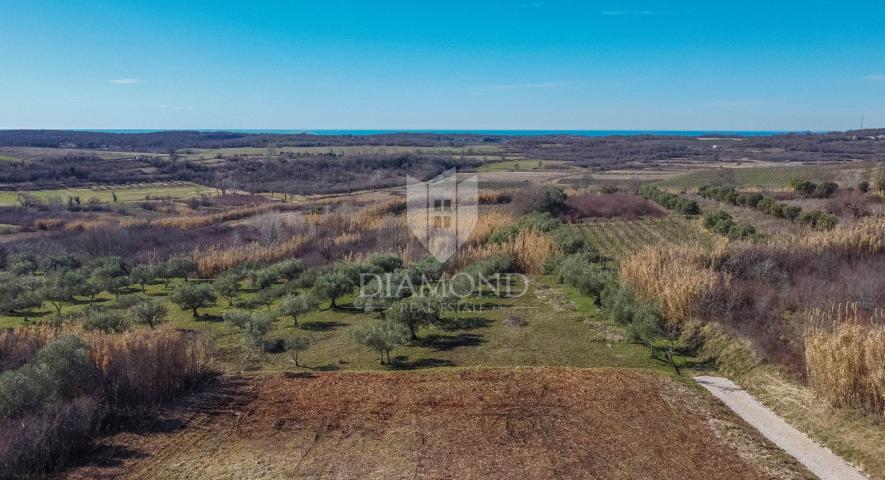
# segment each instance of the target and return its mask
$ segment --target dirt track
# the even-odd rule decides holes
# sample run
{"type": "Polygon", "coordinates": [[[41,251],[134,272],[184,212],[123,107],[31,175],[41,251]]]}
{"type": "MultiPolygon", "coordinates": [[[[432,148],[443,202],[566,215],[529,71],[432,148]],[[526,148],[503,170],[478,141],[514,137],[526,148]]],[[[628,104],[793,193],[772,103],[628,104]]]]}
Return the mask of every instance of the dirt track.
{"type": "Polygon", "coordinates": [[[660,376],[626,370],[536,369],[480,369],[410,373],[323,373],[298,377],[279,375],[245,379],[226,379],[153,422],[106,439],[83,466],[66,473],[66,478],[214,478],[247,479],[272,478],[484,479],[493,478],[657,479],[729,479],[810,478],[797,464],[769,444],[709,396],[660,376]]]}

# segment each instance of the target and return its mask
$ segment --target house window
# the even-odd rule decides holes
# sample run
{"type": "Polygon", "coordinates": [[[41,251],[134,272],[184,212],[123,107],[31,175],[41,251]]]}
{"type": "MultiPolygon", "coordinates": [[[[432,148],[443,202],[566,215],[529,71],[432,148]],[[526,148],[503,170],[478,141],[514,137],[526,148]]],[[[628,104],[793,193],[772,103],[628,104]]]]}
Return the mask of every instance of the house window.
{"type": "Polygon", "coordinates": [[[442,211],[448,211],[452,210],[452,199],[434,199],[434,210],[439,212],[442,211]]]}
{"type": "Polygon", "coordinates": [[[433,225],[434,229],[446,229],[451,228],[451,224],[452,218],[448,215],[433,215],[433,225]]]}

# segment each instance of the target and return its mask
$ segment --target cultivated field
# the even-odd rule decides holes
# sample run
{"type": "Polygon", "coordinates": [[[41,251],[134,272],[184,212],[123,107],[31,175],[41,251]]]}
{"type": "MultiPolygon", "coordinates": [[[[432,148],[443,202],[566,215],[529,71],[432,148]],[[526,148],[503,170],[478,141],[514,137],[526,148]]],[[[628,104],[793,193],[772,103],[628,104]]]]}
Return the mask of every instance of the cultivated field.
{"type": "Polygon", "coordinates": [[[20,203],[22,195],[31,196],[43,202],[55,198],[63,202],[67,202],[69,198],[77,198],[84,204],[89,202],[110,203],[114,202],[114,195],[117,202],[133,202],[154,199],[184,199],[196,197],[203,195],[213,195],[217,193],[216,189],[187,182],[166,182],[151,184],[152,183],[111,185],[103,185],[91,188],[76,188],[24,191],[0,191],[0,205],[16,205],[20,203]]]}
{"type": "Polygon", "coordinates": [[[669,245],[684,244],[695,245],[699,248],[708,248],[712,246],[715,238],[702,230],[695,220],[684,218],[674,215],[661,218],[640,219],[634,220],[609,220],[591,221],[581,224],[591,245],[598,249],[601,253],[614,259],[619,259],[653,245],[669,245]]]}
{"type": "Polygon", "coordinates": [[[780,166],[770,167],[704,169],[669,178],[658,183],[658,187],[672,189],[695,189],[703,185],[718,184],[729,184],[738,186],[774,189],[787,189],[793,180],[824,181],[836,181],[841,184],[853,186],[860,181],[869,177],[872,165],[867,163],[855,163],[857,164],[780,166]]]}
{"type": "Polygon", "coordinates": [[[311,373],[225,380],[156,420],[146,422],[131,432],[108,437],[97,446],[92,464],[69,472],[63,478],[78,479],[109,477],[187,479],[202,478],[360,478],[364,479],[435,478],[483,479],[488,478],[660,479],[801,479],[812,478],[709,397],[665,377],[631,370],[519,369],[474,369],[405,374],[375,373],[311,373]]]}

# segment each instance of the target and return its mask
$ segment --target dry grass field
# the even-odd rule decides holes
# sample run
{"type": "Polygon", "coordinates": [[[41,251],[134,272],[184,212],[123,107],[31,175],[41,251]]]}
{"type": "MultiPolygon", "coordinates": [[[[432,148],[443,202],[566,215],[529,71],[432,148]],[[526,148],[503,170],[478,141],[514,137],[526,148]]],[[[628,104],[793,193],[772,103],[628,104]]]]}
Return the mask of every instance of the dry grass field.
{"type": "Polygon", "coordinates": [[[704,480],[715,479],[798,479],[813,478],[707,395],[663,376],[638,371],[559,369],[468,369],[412,373],[327,373],[264,376],[226,380],[151,421],[102,440],[89,462],[62,474],[61,478],[212,479],[319,478],[402,479],[439,478],[468,479],[508,478],[704,480]]]}

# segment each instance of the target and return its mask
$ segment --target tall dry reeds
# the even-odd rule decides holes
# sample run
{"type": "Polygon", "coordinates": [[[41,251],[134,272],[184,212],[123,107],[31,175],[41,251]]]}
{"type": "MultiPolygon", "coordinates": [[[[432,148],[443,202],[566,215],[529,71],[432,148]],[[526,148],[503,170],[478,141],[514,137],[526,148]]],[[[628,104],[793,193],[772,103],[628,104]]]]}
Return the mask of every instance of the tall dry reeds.
{"type": "Polygon", "coordinates": [[[149,331],[135,330],[116,335],[91,332],[82,336],[89,346],[91,359],[100,371],[104,399],[118,410],[137,410],[148,409],[170,400],[183,388],[207,375],[211,365],[212,349],[204,339],[196,334],[165,327],[149,331]]]}
{"type": "Polygon", "coordinates": [[[872,413],[880,414],[885,413],[885,325],[881,324],[883,317],[880,310],[867,318],[861,318],[855,305],[853,312],[836,310],[829,313],[815,312],[805,334],[805,362],[809,385],[820,395],[835,407],[859,408],[872,413]]]}
{"type": "Polygon", "coordinates": [[[498,244],[493,243],[471,244],[461,248],[451,260],[446,264],[448,270],[452,272],[460,270],[469,265],[491,257],[505,255],[513,257],[520,271],[530,274],[538,274],[545,259],[561,254],[561,249],[555,240],[545,233],[532,229],[524,229],[511,241],[498,244]]]}
{"type": "MultiPolygon", "coordinates": [[[[209,343],[196,334],[165,327],[154,330],[143,329],[120,334],[83,331],[80,327],[67,325],[59,329],[44,327],[19,328],[0,334],[0,358],[5,358],[11,352],[28,350],[32,361],[37,351],[64,336],[77,335],[84,343],[88,360],[95,368],[59,371],[69,375],[48,379],[65,386],[65,392],[48,402],[39,400],[39,396],[32,396],[32,402],[25,411],[0,419],[0,478],[29,478],[64,465],[72,453],[84,447],[105,419],[136,413],[145,413],[164,402],[170,401],[185,388],[210,374],[212,348],[209,343]],[[27,349],[15,344],[14,339],[27,343],[27,349]]],[[[27,373],[20,373],[33,382],[41,380],[32,369],[27,373]]],[[[69,358],[55,357],[55,362],[69,358]]]]}
{"type": "Polygon", "coordinates": [[[258,243],[252,243],[230,247],[216,246],[194,252],[193,257],[197,264],[198,274],[204,278],[213,277],[226,270],[240,265],[249,263],[260,264],[272,263],[299,255],[305,244],[305,239],[301,236],[293,236],[280,243],[269,245],[262,245],[258,243]]]}
{"type": "Polygon", "coordinates": [[[192,229],[230,221],[239,220],[258,215],[261,215],[273,212],[280,212],[296,210],[303,208],[302,206],[287,204],[261,204],[259,205],[235,208],[223,211],[208,214],[204,213],[164,218],[158,219],[151,222],[155,226],[168,227],[182,229],[192,229]]]}
{"type": "Polygon", "coordinates": [[[727,287],[729,278],[714,269],[714,255],[688,246],[654,246],[641,251],[620,263],[620,276],[643,300],[653,300],[659,303],[668,322],[684,324],[692,320],[706,319],[704,307],[727,287]]]}

